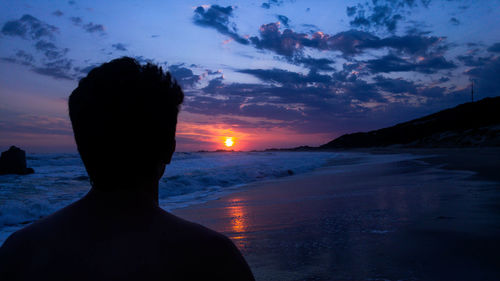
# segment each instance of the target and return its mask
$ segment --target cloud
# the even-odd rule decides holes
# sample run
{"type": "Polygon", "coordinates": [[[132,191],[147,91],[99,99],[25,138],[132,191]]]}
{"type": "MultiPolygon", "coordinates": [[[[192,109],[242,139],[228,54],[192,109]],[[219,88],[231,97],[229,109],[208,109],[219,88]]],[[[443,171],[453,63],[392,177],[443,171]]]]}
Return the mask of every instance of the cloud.
{"type": "Polygon", "coordinates": [[[456,26],[460,25],[460,22],[457,18],[453,17],[451,19],[450,17],[450,22],[451,24],[456,26]]]}
{"type": "Polygon", "coordinates": [[[7,122],[3,121],[0,121],[0,132],[19,133],[39,134],[62,135],[67,135],[72,136],[73,134],[70,122],[68,118],[63,118],[50,116],[29,114],[24,114],[10,113],[15,116],[15,120],[7,122]]]}
{"type": "Polygon", "coordinates": [[[397,29],[400,21],[404,20],[404,15],[409,15],[412,9],[420,6],[424,7],[428,7],[430,0],[375,0],[370,2],[368,1],[364,3],[353,6],[347,7],[346,11],[347,17],[354,18],[350,21],[350,25],[357,28],[362,28],[366,30],[373,29],[384,29],[393,34],[397,29]]]}
{"type": "Polygon", "coordinates": [[[89,22],[85,24],[84,23],[83,19],[80,17],[71,17],[70,19],[73,24],[77,26],[81,26],[86,32],[91,33],[99,33],[102,35],[106,34],[105,33],[105,29],[104,25],[100,24],[94,24],[93,22],[89,22]]]}
{"type": "Polygon", "coordinates": [[[419,35],[407,35],[403,36],[392,36],[381,39],[377,37],[373,38],[368,38],[356,47],[360,49],[374,48],[374,49],[387,47],[397,51],[402,52],[409,54],[416,55],[422,55],[428,52],[431,48],[436,47],[440,49],[441,51],[447,47],[440,44],[447,38],[442,37],[419,35]]]}
{"type": "Polygon", "coordinates": [[[58,32],[58,28],[54,26],[41,21],[38,19],[28,14],[24,14],[20,19],[6,22],[2,28],[2,34],[10,36],[16,36],[24,38],[29,38],[35,40],[45,37],[45,38],[54,39],[54,34],[58,32]]]}
{"type": "Polygon", "coordinates": [[[243,73],[250,74],[256,77],[265,82],[277,83],[281,84],[286,85],[294,84],[295,85],[311,83],[329,83],[331,80],[331,76],[327,75],[321,75],[314,71],[310,71],[307,75],[280,69],[273,68],[268,70],[262,69],[246,69],[238,70],[238,72],[243,73]]]}
{"type": "Polygon", "coordinates": [[[307,57],[303,57],[295,58],[292,63],[299,64],[300,64],[307,68],[315,70],[319,70],[330,71],[335,69],[331,66],[335,61],[325,58],[313,58],[309,56],[307,57]]]}
{"type": "Polygon", "coordinates": [[[500,56],[496,56],[489,59],[482,64],[475,67],[465,72],[475,83],[476,94],[480,96],[500,96],[500,79],[498,79],[498,75],[500,72],[500,56]]]}
{"type": "Polygon", "coordinates": [[[465,55],[460,55],[456,57],[456,58],[466,66],[472,67],[481,66],[486,64],[490,61],[492,57],[491,56],[485,57],[481,57],[477,56],[477,53],[478,49],[473,50],[475,51],[470,52],[470,51],[465,55]]]}
{"type": "Polygon", "coordinates": [[[489,52],[493,52],[500,53],[500,42],[498,43],[496,43],[491,46],[487,49],[489,52]]]}
{"type": "Polygon", "coordinates": [[[377,75],[379,76],[374,77],[375,85],[380,89],[387,92],[398,94],[404,93],[415,94],[417,93],[417,86],[412,81],[408,81],[402,78],[395,78],[397,79],[383,77],[385,76],[377,75]]]}
{"type": "Polygon", "coordinates": [[[45,57],[52,60],[54,59],[58,59],[66,55],[69,50],[69,49],[65,48],[63,49],[56,47],[56,45],[51,42],[50,42],[43,40],[39,40],[35,45],[36,50],[40,51],[40,52],[44,53],[45,57]]]}
{"type": "Polygon", "coordinates": [[[91,22],[89,22],[83,26],[84,30],[90,33],[94,33],[97,32],[103,34],[105,33],[105,27],[101,24],[95,24],[91,22]]]}
{"type": "Polygon", "coordinates": [[[64,58],[58,60],[47,62],[40,66],[33,67],[33,71],[40,74],[52,77],[58,79],[73,80],[76,78],[70,74],[72,69],[72,60],[64,58]]]}
{"type": "Polygon", "coordinates": [[[59,17],[65,14],[61,11],[59,10],[57,10],[53,12],[52,15],[59,17]]]}
{"type": "Polygon", "coordinates": [[[260,38],[255,36],[249,38],[256,48],[261,49],[267,49],[275,52],[278,54],[290,57],[302,51],[305,42],[309,41],[309,35],[302,33],[297,33],[289,29],[285,29],[282,33],[280,30],[280,23],[269,23],[261,26],[259,30],[260,34],[260,38]]]}
{"type": "Polygon", "coordinates": [[[71,20],[73,24],[78,25],[82,24],[83,21],[81,17],[71,17],[70,20],[71,20]]]}
{"type": "Polygon", "coordinates": [[[193,19],[195,24],[205,27],[213,28],[222,34],[226,35],[233,39],[237,42],[241,44],[248,44],[249,42],[247,39],[240,36],[235,25],[230,23],[229,19],[233,16],[233,7],[229,6],[223,7],[216,5],[212,5],[206,9],[202,6],[197,7],[194,12],[195,14],[193,19]]]}
{"type": "Polygon", "coordinates": [[[12,63],[15,63],[27,66],[32,66],[35,61],[34,56],[22,50],[18,50],[15,55],[14,57],[7,57],[1,58],[1,60],[12,63]]]}
{"type": "MultiPolygon", "coordinates": [[[[245,120],[240,126],[252,126],[244,122],[255,119],[253,126],[269,126],[285,128],[302,133],[318,133],[328,131],[342,130],[351,131],[354,125],[356,130],[369,129],[390,125],[396,122],[405,121],[463,101],[459,93],[451,92],[446,88],[430,84],[419,83],[402,77],[396,78],[377,75],[367,80],[361,79],[363,70],[367,63],[351,61],[344,63],[342,70],[334,71],[330,74],[320,74],[314,71],[303,73],[282,69],[241,69],[236,71],[257,77],[265,83],[248,84],[242,83],[226,83],[223,77],[217,77],[209,81],[208,85],[201,89],[188,91],[184,110],[191,113],[201,114],[212,117],[233,116],[233,124],[239,124],[238,118],[245,120]]],[[[425,73],[448,67],[443,66],[439,56],[426,58],[421,61],[404,61],[409,57],[399,58],[407,64],[406,68],[425,73]]],[[[487,73],[495,73],[495,68],[489,67],[487,73]]],[[[484,69],[475,69],[479,73],[484,73],[484,69]]]]}
{"type": "MultiPolygon", "coordinates": [[[[73,60],[66,57],[70,49],[60,47],[56,44],[55,35],[59,32],[57,28],[39,20],[31,15],[24,15],[18,20],[9,21],[5,23],[2,29],[2,33],[6,35],[22,37],[28,40],[32,43],[34,48],[39,54],[36,60],[34,55],[22,50],[17,51],[13,56],[1,58],[4,61],[24,65],[29,67],[32,72],[58,79],[72,80],[81,78],[81,72],[86,71],[85,67],[82,68],[73,66],[73,60]]],[[[70,20],[76,24],[83,27],[87,26],[95,32],[104,30],[104,26],[90,23],[91,26],[86,25],[82,26],[83,20],[78,17],[74,17],[70,20]]]]}
{"type": "Polygon", "coordinates": [[[406,72],[410,71],[414,71],[422,73],[430,74],[435,73],[440,70],[451,69],[456,68],[456,66],[453,62],[447,61],[444,57],[440,56],[426,58],[422,57],[416,61],[408,60],[400,57],[393,54],[389,54],[380,58],[366,61],[365,63],[372,73],[406,72]]]}
{"type": "Polygon", "coordinates": [[[298,33],[290,29],[280,30],[280,23],[269,23],[261,26],[259,30],[260,37],[253,36],[249,38],[257,49],[267,49],[287,57],[291,57],[295,55],[300,55],[305,47],[320,50],[340,51],[345,56],[352,56],[363,52],[369,49],[376,49],[389,48],[398,52],[414,55],[421,55],[427,53],[432,49],[437,49],[434,51],[442,51],[446,49],[446,45],[441,44],[445,41],[445,37],[428,36],[420,34],[410,34],[402,36],[393,36],[382,38],[376,36],[368,32],[356,30],[350,30],[331,35],[318,31],[312,34],[298,33]]]}
{"type": "Polygon", "coordinates": [[[175,79],[179,82],[181,86],[185,87],[189,86],[190,88],[200,81],[201,77],[199,75],[195,75],[192,70],[183,66],[183,64],[179,64],[175,65],[171,65],[168,69],[169,71],[175,79]]]}
{"type": "Polygon", "coordinates": [[[447,77],[442,77],[438,80],[440,83],[444,83],[449,81],[451,80],[447,77]]]}
{"type": "MultiPolygon", "coordinates": [[[[87,74],[93,69],[101,65],[100,63],[95,63],[84,67],[74,67],[74,70],[79,73],[82,74],[87,74]]],[[[79,76],[76,78],[80,79],[83,78],[82,75],[76,75],[79,76]]]]}
{"type": "Polygon", "coordinates": [[[112,46],[115,50],[120,51],[127,51],[126,45],[122,43],[115,43],[117,44],[112,44],[112,46]]]}
{"type": "Polygon", "coordinates": [[[261,7],[265,9],[269,9],[273,6],[281,6],[283,4],[283,0],[268,0],[267,2],[263,2],[261,5],[261,7]]]}
{"type": "Polygon", "coordinates": [[[357,8],[358,7],[354,6],[349,7],[349,5],[346,9],[346,14],[350,17],[354,16],[356,14],[357,8]]]}
{"type": "Polygon", "coordinates": [[[283,15],[277,15],[278,20],[286,27],[289,27],[289,20],[290,22],[289,18],[283,15]]]}

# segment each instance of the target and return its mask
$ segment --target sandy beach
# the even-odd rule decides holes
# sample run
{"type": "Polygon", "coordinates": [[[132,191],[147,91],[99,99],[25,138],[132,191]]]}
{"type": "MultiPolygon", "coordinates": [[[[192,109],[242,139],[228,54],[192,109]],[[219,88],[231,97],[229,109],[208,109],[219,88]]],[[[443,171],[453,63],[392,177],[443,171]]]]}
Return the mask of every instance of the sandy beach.
{"type": "Polygon", "coordinates": [[[500,154],[498,149],[440,149],[436,150],[382,150],[369,157],[388,157],[397,152],[410,153],[415,156],[364,164],[338,161],[313,172],[249,185],[241,191],[227,195],[217,200],[172,211],[176,215],[202,224],[225,234],[233,240],[243,253],[258,280],[500,280],[500,242],[500,183],[498,173],[500,154]]]}

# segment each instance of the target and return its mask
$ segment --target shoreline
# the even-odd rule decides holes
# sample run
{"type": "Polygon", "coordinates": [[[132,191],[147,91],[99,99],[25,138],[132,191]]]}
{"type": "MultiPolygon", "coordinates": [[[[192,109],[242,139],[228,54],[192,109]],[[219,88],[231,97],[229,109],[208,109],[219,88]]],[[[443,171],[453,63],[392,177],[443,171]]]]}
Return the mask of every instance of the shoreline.
{"type": "Polygon", "coordinates": [[[415,154],[414,159],[393,162],[359,165],[354,169],[338,172],[340,165],[321,168],[316,171],[268,181],[252,183],[237,191],[212,201],[171,211],[176,215],[202,224],[223,233],[232,239],[245,256],[258,280],[353,280],[368,279],[457,280],[498,279],[500,275],[500,263],[495,257],[500,248],[496,242],[500,232],[497,226],[500,219],[500,207],[496,198],[500,198],[498,177],[492,172],[499,161],[493,161],[500,149],[463,150],[447,149],[416,150],[411,149],[357,150],[342,151],[378,154],[415,154]],[[478,164],[473,160],[485,158],[493,160],[478,164]],[[466,268],[459,264],[470,264],[466,268]]]}

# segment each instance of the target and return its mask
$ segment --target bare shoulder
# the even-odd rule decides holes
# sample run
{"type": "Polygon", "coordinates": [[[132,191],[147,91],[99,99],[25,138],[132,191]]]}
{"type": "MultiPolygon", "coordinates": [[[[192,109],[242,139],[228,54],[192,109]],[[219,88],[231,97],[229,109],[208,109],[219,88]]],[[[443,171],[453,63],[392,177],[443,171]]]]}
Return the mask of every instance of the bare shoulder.
{"type": "Polygon", "coordinates": [[[0,280],[15,280],[14,276],[22,270],[26,260],[31,256],[33,247],[35,244],[32,238],[36,235],[30,226],[28,226],[11,234],[0,248],[0,280]]]}
{"type": "Polygon", "coordinates": [[[26,270],[28,265],[33,263],[36,256],[40,254],[40,250],[50,250],[48,245],[53,244],[57,244],[58,239],[58,234],[62,228],[57,226],[61,224],[68,212],[68,209],[71,205],[51,215],[34,222],[27,226],[15,232],[9,236],[0,248],[0,277],[8,271],[12,273],[18,270],[26,270]]]}

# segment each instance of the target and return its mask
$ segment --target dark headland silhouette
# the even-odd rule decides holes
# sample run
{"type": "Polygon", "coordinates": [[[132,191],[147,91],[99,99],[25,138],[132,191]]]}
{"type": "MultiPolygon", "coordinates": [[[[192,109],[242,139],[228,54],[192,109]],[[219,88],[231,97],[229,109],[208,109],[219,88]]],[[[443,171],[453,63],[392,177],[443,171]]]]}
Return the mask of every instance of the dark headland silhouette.
{"type": "Polygon", "coordinates": [[[320,149],[355,148],[381,147],[390,146],[417,147],[457,147],[480,146],[500,146],[500,97],[486,98],[479,101],[467,103],[429,115],[390,127],[377,130],[343,135],[321,146],[320,149]]]}
{"type": "Polygon", "coordinates": [[[155,65],[149,64],[141,66],[135,59],[124,57],[94,68],[79,84],[69,97],[69,113],[78,150],[89,176],[92,187],[88,194],[74,203],[12,234],[0,248],[0,280],[226,280],[255,280],[245,260],[230,239],[221,234],[197,224],[183,220],[161,209],[158,203],[158,183],[175,150],[175,135],[178,111],[184,95],[179,85],[166,73],[155,65]]]}
{"type": "Polygon", "coordinates": [[[485,147],[500,147],[500,97],[488,97],[476,102],[469,102],[416,119],[389,127],[371,131],[346,134],[318,147],[302,146],[291,148],[271,148],[264,151],[316,151],[336,149],[368,148],[385,147],[420,148],[485,147]]]}
{"type": "Polygon", "coordinates": [[[33,169],[27,167],[26,159],[26,155],[25,151],[15,146],[11,146],[9,149],[1,153],[0,158],[0,175],[12,174],[25,175],[34,173],[33,169]]]}

